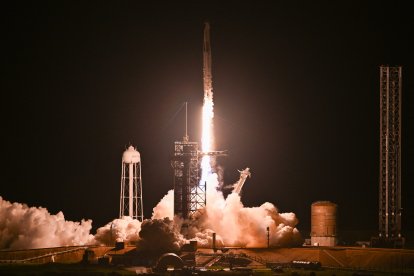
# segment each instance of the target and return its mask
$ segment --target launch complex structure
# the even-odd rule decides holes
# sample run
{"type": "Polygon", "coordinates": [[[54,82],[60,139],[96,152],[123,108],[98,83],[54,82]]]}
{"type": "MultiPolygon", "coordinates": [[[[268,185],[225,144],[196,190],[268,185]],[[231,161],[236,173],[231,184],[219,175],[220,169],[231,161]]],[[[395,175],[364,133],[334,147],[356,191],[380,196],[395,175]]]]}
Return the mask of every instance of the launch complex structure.
{"type": "MultiPolygon", "coordinates": [[[[402,93],[402,66],[380,66],[380,144],[379,177],[379,235],[372,238],[371,242],[374,247],[404,247],[405,240],[401,230],[401,215],[402,211],[401,200],[401,119],[402,93]]],[[[183,140],[174,142],[174,152],[171,162],[174,172],[174,214],[184,219],[192,219],[207,206],[207,181],[200,177],[201,166],[200,161],[207,155],[214,161],[218,156],[227,156],[227,151],[216,151],[211,148],[200,151],[198,142],[190,141],[187,130],[187,102],[186,105],[186,128],[183,140]]],[[[207,21],[204,26],[203,59],[203,72],[204,100],[208,99],[212,100],[213,95],[212,82],[212,64],[210,38],[210,26],[207,21]]],[[[249,167],[239,173],[241,173],[239,182],[233,185],[233,192],[240,193],[245,180],[250,175],[249,167]]]]}
{"type": "MultiPolygon", "coordinates": [[[[174,144],[174,153],[171,162],[174,173],[174,214],[184,219],[190,219],[195,217],[197,213],[201,212],[207,203],[206,197],[207,187],[207,182],[200,179],[200,162],[203,156],[207,155],[213,158],[227,155],[226,151],[211,151],[204,152],[199,150],[199,146],[198,142],[190,141],[187,130],[187,102],[186,105],[186,131],[182,141],[176,141],[174,144]]],[[[212,64],[210,40],[210,26],[207,21],[204,26],[203,61],[203,73],[204,95],[211,98],[212,96],[212,75],[211,70],[212,64]]]]}
{"type": "Polygon", "coordinates": [[[379,236],[372,239],[372,245],[382,247],[404,247],[404,239],[401,232],[401,217],[402,213],[401,198],[401,118],[402,96],[402,66],[380,66],[380,140],[379,181],[379,236]]]}

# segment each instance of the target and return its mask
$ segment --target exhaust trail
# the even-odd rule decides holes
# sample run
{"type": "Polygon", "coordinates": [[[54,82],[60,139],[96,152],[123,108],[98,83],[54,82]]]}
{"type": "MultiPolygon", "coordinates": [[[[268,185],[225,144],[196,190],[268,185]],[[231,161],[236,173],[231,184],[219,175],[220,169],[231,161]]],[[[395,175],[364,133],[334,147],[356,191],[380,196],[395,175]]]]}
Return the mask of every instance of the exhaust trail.
{"type": "MultiPolygon", "coordinates": [[[[211,64],[212,66],[210,39],[210,26],[208,22],[206,22],[204,28],[203,60],[203,77],[204,95],[202,113],[202,135],[201,144],[202,152],[209,152],[213,150],[213,126],[214,110],[212,80],[211,64]]],[[[212,173],[212,166],[211,168],[212,157],[207,155],[203,155],[201,162],[201,177],[200,182],[203,183],[207,182],[208,178],[212,173]]]]}

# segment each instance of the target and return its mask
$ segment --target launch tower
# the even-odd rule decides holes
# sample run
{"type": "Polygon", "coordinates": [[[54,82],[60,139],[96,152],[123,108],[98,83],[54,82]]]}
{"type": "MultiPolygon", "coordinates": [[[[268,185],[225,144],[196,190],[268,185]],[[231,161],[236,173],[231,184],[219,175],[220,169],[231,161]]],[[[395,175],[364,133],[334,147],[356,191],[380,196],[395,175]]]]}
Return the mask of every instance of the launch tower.
{"type": "Polygon", "coordinates": [[[199,183],[199,166],[198,143],[189,141],[189,137],[187,131],[187,102],[186,104],[186,132],[182,141],[176,141],[174,144],[174,154],[172,160],[172,165],[174,172],[174,215],[177,215],[185,219],[192,218],[195,213],[205,207],[206,203],[206,184],[199,183]]]}
{"type": "Polygon", "coordinates": [[[401,130],[402,80],[402,70],[401,66],[394,67],[382,66],[380,68],[380,141],[379,196],[379,238],[374,241],[380,246],[402,247],[405,243],[401,233],[401,130]]]}
{"type": "MultiPolygon", "coordinates": [[[[206,205],[206,180],[200,180],[200,164],[203,157],[208,156],[213,159],[219,156],[226,156],[226,151],[216,151],[210,150],[199,151],[199,146],[197,142],[190,142],[187,130],[187,102],[186,105],[186,132],[183,141],[175,141],[174,155],[172,159],[172,166],[174,170],[174,214],[186,219],[193,218],[196,213],[201,211],[206,205]]],[[[204,28],[203,57],[203,74],[204,96],[204,100],[208,99],[212,101],[213,96],[212,87],[211,58],[210,35],[210,25],[206,21],[204,28]]]]}
{"type": "Polygon", "coordinates": [[[141,161],[140,154],[133,146],[129,146],[129,148],[123,153],[122,160],[121,186],[120,197],[120,211],[119,215],[121,219],[124,216],[129,216],[142,222],[143,220],[143,212],[142,189],[141,166],[141,161]]]}

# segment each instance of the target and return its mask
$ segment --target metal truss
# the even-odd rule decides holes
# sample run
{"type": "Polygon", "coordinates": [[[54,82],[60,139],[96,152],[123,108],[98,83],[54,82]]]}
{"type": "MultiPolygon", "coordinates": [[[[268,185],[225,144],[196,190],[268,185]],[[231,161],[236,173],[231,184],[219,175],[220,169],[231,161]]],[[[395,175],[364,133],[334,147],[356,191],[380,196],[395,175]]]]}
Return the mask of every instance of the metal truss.
{"type": "Polygon", "coordinates": [[[379,203],[379,232],[380,238],[393,240],[401,238],[401,142],[401,97],[402,67],[398,67],[380,66],[380,148],[379,203]]]}

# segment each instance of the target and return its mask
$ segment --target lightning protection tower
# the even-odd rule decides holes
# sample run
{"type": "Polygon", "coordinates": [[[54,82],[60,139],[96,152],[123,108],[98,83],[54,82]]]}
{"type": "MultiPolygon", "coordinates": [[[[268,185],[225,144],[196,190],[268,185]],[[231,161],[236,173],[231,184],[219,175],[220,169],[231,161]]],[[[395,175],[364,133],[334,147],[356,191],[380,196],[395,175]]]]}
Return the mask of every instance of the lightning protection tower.
{"type": "Polygon", "coordinates": [[[402,66],[393,67],[387,66],[381,66],[380,69],[380,160],[379,191],[379,237],[377,240],[378,245],[390,247],[404,247],[404,239],[401,233],[401,130],[402,82],[402,66]]]}
{"type": "Polygon", "coordinates": [[[140,154],[133,146],[129,146],[127,150],[123,152],[122,161],[121,188],[120,195],[120,212],[119,214],[120,218],[124,216],[129,216],[142,222],[143,220],[143,212],[142,189],[141,166],[141,161],[140,154]]]}

